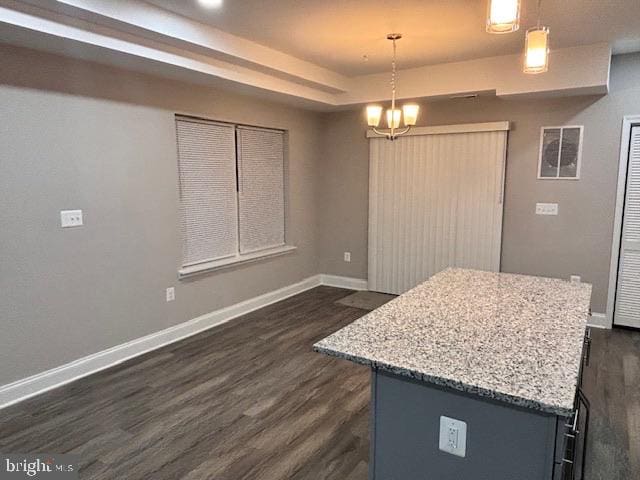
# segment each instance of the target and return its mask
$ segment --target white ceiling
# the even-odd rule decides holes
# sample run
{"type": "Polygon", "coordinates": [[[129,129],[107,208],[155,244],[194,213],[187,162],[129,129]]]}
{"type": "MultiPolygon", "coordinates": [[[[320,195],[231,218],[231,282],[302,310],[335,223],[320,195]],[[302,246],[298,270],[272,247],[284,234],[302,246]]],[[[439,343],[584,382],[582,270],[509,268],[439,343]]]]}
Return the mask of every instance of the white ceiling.
{"type": "MultiPolygon", "coordinates": [[[[366,24],[352,0],[314,2],[298,0],[282,11],[277,10],[293,0],[260,0],[226,0],[228,9],[216,11],[218,15],[229,15],[233,24],[246,20],[249,24],[275,22],[277,28],[248,29],[254,33],[275,38],[275,33],[291,31],[291,39],[284,44],[307,53],[293,55],[272,44],[261,44],[226,26],[224,30],[152,4],[166,0],[0,0],[0,42],[23,46],[181,80],[234,89],[311,108],[328,109],[384,101],[389,98],[389,43],[384,37],[389,30],[400,30],[408,36],[400,43],[398,98],[415,100],[444,98],[471,93],[493,94],[499,97],[597,95],[608,93],[611,54],[610,41],[585,44],[602,38],[614,22],[603,14],[596,18],[603,26],[594,35],[584,26],[585,35],[574,34],[581,46],[567,46],[560,43],[563,35],[555,34],[548,72],[543,75],[527,75],[522,72],[522,32],[504,36],[491,36],[483,32],[485,0],[426,0],[419,2],[404,0],[394,16],[391,5],[383,16],[365,0],[360,0],[359,5],[369,6],[366,24]],[[320,9],[318,15],[306,14],[316,26],[299,29],[293,19],[302,14],[298,4],[306,4],[310,10],[320,9]],[[418,14],[428,4],[442,13],[437,20],[426,20],[418,14]],[[354,26],[347,34],[335,34],[350,17],[354,26]],[[360,47],[367,48],[371,61],[363,63],[360,47]],[[334,15],[324,13],[324,5],[333,5],[334,15]],[[456,22],[456,10],[466,21],[456,22]],[[245,14],[253,5],[255,9],[252,15],[245,14]],[[245,15],[233,16],[234,8],[245,15]],[[428,50],[423,45],[441,45],[428,50]],[[381,28],[364,28],[377,23],[381,28]],[[449,14],[451,27],[444,19],[449,14]],[[385,24],[393,18],[391,28],[385,24]],[[429,23],[440,26],[429,29],[429,23]]],[[[639,46],[636,32],[629,29],[629,21],[623,19],[614,38],[618,41],[626,39],[629,51],[639,46]]],[[[626,16],[636,19],[640,0],[632,0],[626,16]]],[[[179,5],[191,7],[193,15],[200,10],[195,0],[184,0],[179,5]]],[[[619,0],[615,18],[623,6],[619,0]]]]}
{"type": "MultiPolygon", "coordinates": [[[[523,49],[524,28],[536,24],[536,0],[523,0],[522,28],[514,35],[490,35],[483,32],[487,0],[225,0],[221,9],[207,9],[200,6],[197,0],[146,0],[152,4],[349,76],[386,71],[389,67],[390,45],[384,38],[388,32],[400,32],[405,35],[398,45],[399,67],[405,68],[516,53],[523,49]],[[368,61],[363,61],[363,55],[368,55],[368,61]]],[[[640,0],[542,0],[542,21],[551,28],[551,47],[558,48],[607,42],[619,53],[640,50],[640,0]]]]}

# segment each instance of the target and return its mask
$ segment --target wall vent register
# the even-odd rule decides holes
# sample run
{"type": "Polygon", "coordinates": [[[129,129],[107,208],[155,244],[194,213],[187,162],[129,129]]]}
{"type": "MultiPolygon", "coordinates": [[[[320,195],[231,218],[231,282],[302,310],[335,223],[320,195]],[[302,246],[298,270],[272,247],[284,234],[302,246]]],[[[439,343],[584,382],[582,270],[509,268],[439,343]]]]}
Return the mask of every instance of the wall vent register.
{"type": "Polygon", "coordinates": [[[182,277],[264,257],[285,253],[294,249],[285,243],[285,135],[284,131],[236,125],[180,116],[176,116],[182,245],[182,267],[179,272],[182,277]]]}
{"type": "Polygon", "coordinates": [[[541,129],[538,174],[538,179],[579,179],[582,153],[583,132],[584,126],[565,126],[563,127],[544,127],[541,129]]]}

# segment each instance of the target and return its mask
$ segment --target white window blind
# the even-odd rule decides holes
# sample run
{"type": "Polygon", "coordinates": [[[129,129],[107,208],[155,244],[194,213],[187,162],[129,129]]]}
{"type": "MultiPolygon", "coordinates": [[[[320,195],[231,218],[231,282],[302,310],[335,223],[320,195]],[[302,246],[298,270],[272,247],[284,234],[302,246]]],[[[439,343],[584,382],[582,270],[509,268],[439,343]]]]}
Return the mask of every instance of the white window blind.
{"type": "Polygon", "coordinates": [[[279,131],[237,126],[238,158],[239,224],[240,250],[241,254],[282,246],[285,242],[284,181],[284,133],[279,131]]]}
{"type": "Polygon", "coordinates": [[[236,185],[235,134],[234,126],[181,117],[176,117],[181,213],[181,230],[183,241],[183,266],[190,266],[236,255],[238,240],[238,225],[236,185]]]}

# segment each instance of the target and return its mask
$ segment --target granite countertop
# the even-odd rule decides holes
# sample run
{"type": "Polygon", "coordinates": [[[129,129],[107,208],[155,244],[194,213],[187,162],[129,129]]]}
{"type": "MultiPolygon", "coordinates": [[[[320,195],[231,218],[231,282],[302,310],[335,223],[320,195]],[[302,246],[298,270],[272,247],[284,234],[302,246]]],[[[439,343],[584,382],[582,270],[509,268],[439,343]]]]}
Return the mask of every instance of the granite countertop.
{"type": "Polygon", "coordinates": [[[546,278],[462,269],[447,269],[390,302],[364,316],[314,345],[316,351],[430,383],[549,413],[566,416],[572,412],[581,363],[583,342],[590,307],[591,285],[546,278]]]}

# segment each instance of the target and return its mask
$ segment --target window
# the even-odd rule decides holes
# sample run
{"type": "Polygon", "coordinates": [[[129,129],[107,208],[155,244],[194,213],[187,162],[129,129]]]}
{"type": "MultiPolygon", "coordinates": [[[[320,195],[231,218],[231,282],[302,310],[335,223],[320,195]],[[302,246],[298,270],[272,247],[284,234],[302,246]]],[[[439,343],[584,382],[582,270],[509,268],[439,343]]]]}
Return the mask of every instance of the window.
{"type": "Polygon", "coordinates": [[[581,162],[583,131],[583,126],[567,126],[563,127],[543,127],[541,131],[539,163],[538,174],[538,179],[579,179],[581,162]]]}
{"type": "Polygon", "coordinates": [[[182,246],[182,267],[179,272],[181,277],[288,252],[295,248],[285,245],[284,132],[280,131],[221,123],[176,115],[182,246]]]}

